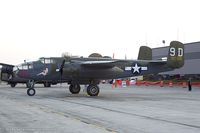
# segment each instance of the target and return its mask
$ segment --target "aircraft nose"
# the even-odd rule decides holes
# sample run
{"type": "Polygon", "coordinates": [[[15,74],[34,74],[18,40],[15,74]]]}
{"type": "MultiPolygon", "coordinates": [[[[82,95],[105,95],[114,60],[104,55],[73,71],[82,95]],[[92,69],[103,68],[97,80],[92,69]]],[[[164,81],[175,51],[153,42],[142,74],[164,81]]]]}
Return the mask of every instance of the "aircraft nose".
{"type": "Polygon", "coordinates": [[[23,78],[29,78],[30,77],[28,72],[25,70],[20,70],[19,72],[18,70],[17,76],[23,78]]]}

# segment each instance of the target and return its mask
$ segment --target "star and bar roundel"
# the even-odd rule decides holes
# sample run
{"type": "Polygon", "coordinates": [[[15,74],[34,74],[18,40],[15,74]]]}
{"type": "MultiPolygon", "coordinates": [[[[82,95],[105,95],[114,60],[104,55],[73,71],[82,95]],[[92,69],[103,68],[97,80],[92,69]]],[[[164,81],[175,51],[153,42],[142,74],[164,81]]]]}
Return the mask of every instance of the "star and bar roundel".
{"type": "Polygon", "coordinates": [[[145,66],[139,66],[137,65],[139,64],[135,63],[136,64],[131,67],[125,67],[125,71],[132,71],[133,74],[139,73],[138,74],[142,72],[140,71],[145,71],[149,69],[145,66]]]}

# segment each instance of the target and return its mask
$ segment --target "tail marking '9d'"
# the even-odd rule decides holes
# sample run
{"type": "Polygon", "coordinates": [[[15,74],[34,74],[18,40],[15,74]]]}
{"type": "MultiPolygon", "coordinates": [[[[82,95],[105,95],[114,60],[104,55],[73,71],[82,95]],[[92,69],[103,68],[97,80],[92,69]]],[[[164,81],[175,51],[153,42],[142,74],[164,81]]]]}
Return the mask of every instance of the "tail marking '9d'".
{"type": "Polygon", "coordinates": [[[168,57],[168,65],[173,68],[179,68],[183,66],[184,64],[184,45],[180,42],[176,41],[172,41],[170,44],[169,52],[168,57]]]}

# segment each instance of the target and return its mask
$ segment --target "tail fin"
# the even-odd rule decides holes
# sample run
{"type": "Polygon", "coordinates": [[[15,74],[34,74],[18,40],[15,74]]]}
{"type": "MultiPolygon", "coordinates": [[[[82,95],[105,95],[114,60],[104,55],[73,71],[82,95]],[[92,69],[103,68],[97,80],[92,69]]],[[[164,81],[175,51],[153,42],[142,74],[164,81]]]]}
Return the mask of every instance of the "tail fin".
{"type": "Polygon", "coordinates": [[[138,60],[152,60],[152,49],[146,46],[141,46],[139,51],[138,60]]]}
{"type": "Polygon", "coordinates": [[[169,50],[168,54],[167,63],[171,68],[179,68],[183,66],[184,64],[184,45],[180,42],[176,41],[172,41],[170,44],[169,50]]]}

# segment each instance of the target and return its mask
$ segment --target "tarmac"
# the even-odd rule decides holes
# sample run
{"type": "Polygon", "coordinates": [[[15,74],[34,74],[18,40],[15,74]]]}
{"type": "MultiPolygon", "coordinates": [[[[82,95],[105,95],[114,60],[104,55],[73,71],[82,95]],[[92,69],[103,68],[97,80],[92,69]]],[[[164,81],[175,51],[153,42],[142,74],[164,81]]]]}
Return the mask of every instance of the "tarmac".
{"type": "Polygon", "coordinates": [[[5,84],[0,84],[0,133],[200,133],[200,88],[193,88],[193,92],[188,92],[187,88],[176,87],[136,86],[114,88],[110,85],[106,84],[99,85],[101,89],[98,97],[91,97],[87,95],[83,88],[79,94],[73,95],[69,92],[67,84],[58,85],[46,88],[40,85],[35,85],[36,95],[31,97],[27,95],[25,85],[17,85],[14,89],[5,84]]]}

